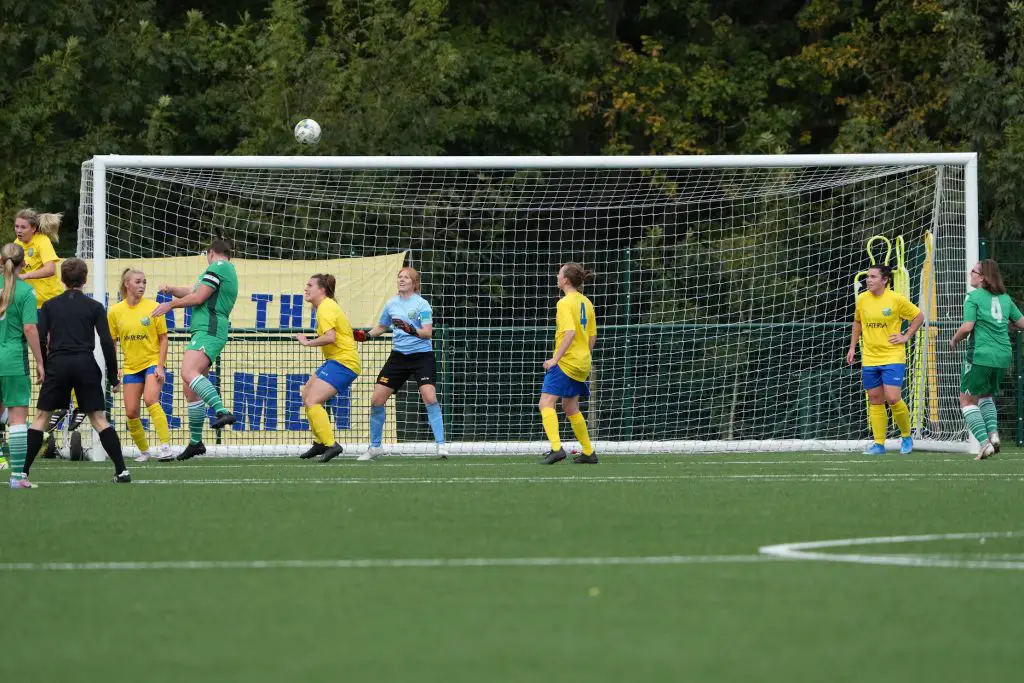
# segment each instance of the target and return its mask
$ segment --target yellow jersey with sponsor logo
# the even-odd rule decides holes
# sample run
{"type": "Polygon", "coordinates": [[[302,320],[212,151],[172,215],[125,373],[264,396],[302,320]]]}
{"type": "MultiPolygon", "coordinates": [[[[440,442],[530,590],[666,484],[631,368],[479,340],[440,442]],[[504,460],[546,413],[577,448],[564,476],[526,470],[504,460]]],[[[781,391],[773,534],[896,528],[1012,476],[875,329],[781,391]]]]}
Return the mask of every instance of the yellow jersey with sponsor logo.
{"type": "Polygon", "coordinates": [[[162,316],[152,319],[151,314],[158,304],[155,300],[143,299],[135,306],[130,306],[128,301],[121,301],[110,308],[107,315],[112,339],[121,345],[123,356],[123,374],[133,374],[159,363],[159,335],[167,335],[166,317],[162,316]]]}
{"type": "Polygon", "coordinates": [[[556,319],[555,352],[559,348],[567,331],[574,331],[575,335],[567,350],[558,363],[558,367],[569,377],[580,382],[585,381],[590,372],[592,364],[590,345],[590,339],[597,334],[596,318],[593,305],[587,297],[578,292],[571,292],[560,299],[556,307],[556,319]]]}
{"type": "Polygon", "coordinates": [[[65,289],[60,279],[60,268],[59,260],[49,237],[40,232],[36,232],[27,243],[16,239],[16,243],[25,250],[25,264],[23,270],[24,274],[36,271],[48,262],[56,262],[56,269],[54,275],[45,278],[25,279],[25,283],[32,287],[35,292],[37,308],[41,308],[45,302],[61,294],[65,289]]]}
{"type": "Polygon", "coordinates": [[[317,322],[316,327],[317,337],[321,336],[331,329],[335,329],[335,342],[321,347],[325,359],[337,361],[357,375],[361,373],[361,362],[351,326],[346,316],[334,299],[325,298],[316,309],[317,322]]]}
{"type": "Polygon", "coordinates": [[[876,366],[906,363],[906,353],[905,344],[893,344],[888,341],[890,336],[901,332],[902,321],[915,319],[921,310],[903,296],[887,289],[879,297],[868,291],[861,293],[857,298],[854,320],[861,323],[863,344],[862,351],[862,365],[867,366],[876,366]]]}

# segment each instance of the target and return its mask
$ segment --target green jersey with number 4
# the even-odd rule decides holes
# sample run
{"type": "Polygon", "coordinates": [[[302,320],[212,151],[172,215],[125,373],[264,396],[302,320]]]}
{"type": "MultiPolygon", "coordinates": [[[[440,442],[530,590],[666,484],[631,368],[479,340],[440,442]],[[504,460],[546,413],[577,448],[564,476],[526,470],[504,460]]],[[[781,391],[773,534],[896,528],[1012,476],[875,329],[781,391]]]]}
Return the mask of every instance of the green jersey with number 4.
{"type": "Polygon", "coordinates": [[[966,359],[968,363],[995,368],[1008,368],[1011,363],[1011,349],[1008,331],[1011,322],[1020,319],[1022,314],[1010,297],[1006,294],[995,295],[982,288],[978,288],[968,294],[964,304],[964,322],[974,322],[975,326],[968,340],[966,359]]]}
{"type": "Polygon", "coordinates": [[[222,260],[211,263],[198,280],[193,291],[201,285],[205,285],[213,289],[211,296],[203,303],[193,308],[191,317],[190,332],[194,333],[201,332],[216,337],[226,339],[229,331],[229,316],[235,304],[238,292],[238,282],[236,270],[231,262],[222,260]]]}

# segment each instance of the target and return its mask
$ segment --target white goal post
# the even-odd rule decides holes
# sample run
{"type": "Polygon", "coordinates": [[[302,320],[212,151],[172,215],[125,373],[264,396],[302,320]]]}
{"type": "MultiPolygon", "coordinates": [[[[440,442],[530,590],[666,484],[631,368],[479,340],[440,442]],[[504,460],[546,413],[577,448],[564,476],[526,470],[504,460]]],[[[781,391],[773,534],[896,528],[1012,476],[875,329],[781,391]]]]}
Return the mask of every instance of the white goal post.
{"type": "MultiPolygon", "coordinates": [[[[295,334],[312,329],[313,319],[301,296],[307,278],[318,271],[338,277],[337,299],[356,328],[372,326],[402,264],[421,271],[423,295],[433,306],[439,395],[450,449],[455,454],[544,452],[546,443],[536,408],[545,360],[553,351],[556,269],[573,260],[596,270],[596,281],[583,290],[594,301],[599,328],[589,399],[582,404],[599,453],[649,453],[739,451],[851,451],[868,445],[868,431],[858,367],[845,364],[858,274],[874,259],[900,268],[899,285],[925,313],[925,323],[908,349],[908,376],[903,395],[911,410],[917,449],[967,452],[971,447],[957,401],[961,356],[946,345],[961,318],[968,271],[978,257],[977,156],[965,153],[759,156],[539,157],[97,156],[83,164],[77,254],[90,260],[92,291],[100,302],[115,303],[120,270],[129,265],[146,270],[151,298],[161,282],[191,286],[205,265],[200,255],[217,231],[231,239],[241,280],[229,344],[212,372],[237,425],[203,437],[212,455],[291,455],[311,442],[297,390],[319,363],[318,354],[295,343],[295,334]]],[[[339,442],[352,454],[366,446],[369,393],[391,346],[386,339],[360,345],[364,372],[350,393],[328,406],[339,442]]],[[[385,449],[395,454],[433,453],[422,402],[412,384],[389,402],[385,449]]],[[[184,400],[174,375],[188,334],[182,311],[170,325],[169,380],[162,396],[176,445],[187,438],[184,400]]],[[[118,395],[113,410],[116,425],[125,425],[118,395]]],[[[571,448],[573,435],[562,418],[562,433],[571,448]]]]}

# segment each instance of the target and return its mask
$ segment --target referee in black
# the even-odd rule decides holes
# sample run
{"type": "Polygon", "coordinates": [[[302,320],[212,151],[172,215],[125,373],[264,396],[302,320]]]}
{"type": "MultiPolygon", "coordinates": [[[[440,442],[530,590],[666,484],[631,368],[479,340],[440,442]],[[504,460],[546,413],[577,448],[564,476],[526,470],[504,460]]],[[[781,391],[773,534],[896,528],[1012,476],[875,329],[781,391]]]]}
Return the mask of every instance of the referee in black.
{"type": "Polygon", "coordinates": [[[69,258],[61,263],[61,278],[66,288],[64,293],[45,302],[40,311],[38,329],[45,365],[45,374],[38,398],[36,416],[28,432],[28,455],[23,470],[27,477],[35,455],[42,447],[44,430],[54,410],[68,407],[73,389],[80,410],[87,414],[116,470],[115,483],[131,483],[131,474],[126,468],[118,435],[106,419],[104,390],[101,371],[94,358],[95,334],[99,335],[101,346],[113,392],[119,389],[118,369],[115,351],[103,305],[83,293],[88,271],[86,263],[79,258],[69,258]]]}

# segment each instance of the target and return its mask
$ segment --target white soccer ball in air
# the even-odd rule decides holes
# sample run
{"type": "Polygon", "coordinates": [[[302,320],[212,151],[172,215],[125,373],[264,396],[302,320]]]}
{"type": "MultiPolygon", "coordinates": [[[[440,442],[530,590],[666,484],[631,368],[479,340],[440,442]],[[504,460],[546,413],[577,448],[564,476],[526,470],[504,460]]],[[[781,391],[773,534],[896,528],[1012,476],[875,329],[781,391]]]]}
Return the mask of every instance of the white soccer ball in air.
{"type": "Polygon", "coordinates": [[[309,145],[316,144],[321,139],[321,127],[314,119],[303,119],[297,123],[294,129],[294,135],[297,142],[309,145]]]}

